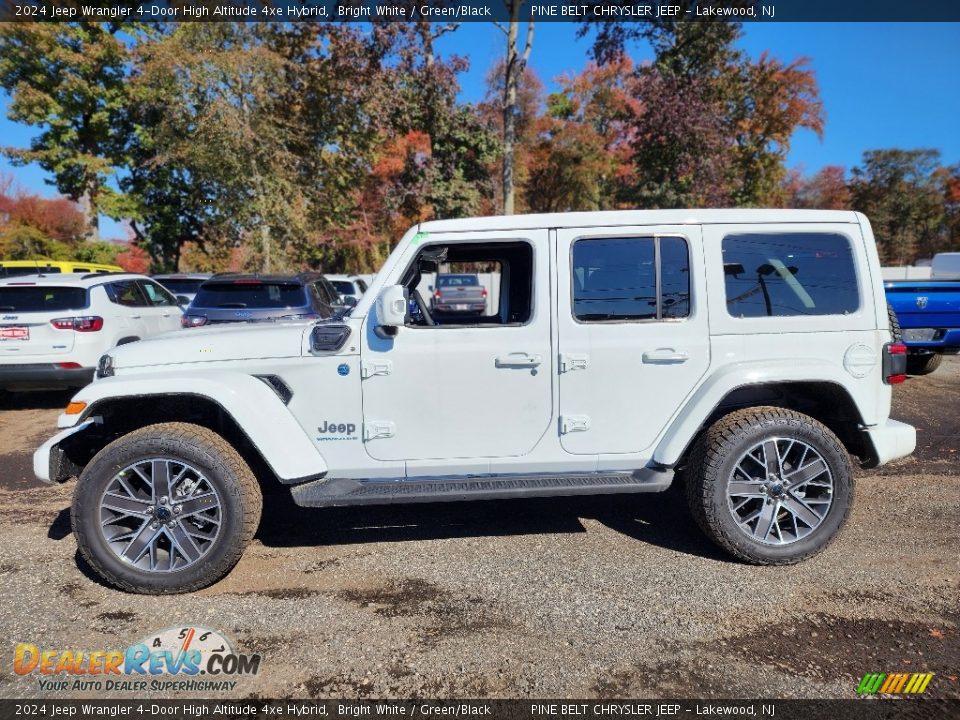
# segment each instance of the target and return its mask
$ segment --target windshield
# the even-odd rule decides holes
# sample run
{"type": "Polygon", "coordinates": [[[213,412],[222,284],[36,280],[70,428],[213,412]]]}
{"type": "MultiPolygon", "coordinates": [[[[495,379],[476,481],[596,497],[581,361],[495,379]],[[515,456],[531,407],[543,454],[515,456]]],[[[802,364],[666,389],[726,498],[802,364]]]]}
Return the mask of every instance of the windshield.
{"type": "Polygon", "coordinates": [[[200,278],[192,279],[177,279],[155,278],[160,284],[168,290],[176,294],[192,294],[197,292],[199,287],[203,284],[204,279],[200,278]]]}
{"type": "Polygon", "coordinates": [[[196,308],[278,308],[299,307],[308,305],[303,285],[288,283],[250,282],[208,283],[201,286],[192,304],[196,308]]]}
{"type": "Polygon", "coordinates": [[[479,284],[478,279],[475,275],[443,275],[438,278],[438,287],[453,286],[476,286],[479,284]]]}
{"type": "Polygon", "coordinates": [[[85,288],[68,287],[32,286],[28,287],[16,286],[0,286],[0,311],[7,312],[50,312],[85,308],[87,304],[87,294],[85,288]]]}

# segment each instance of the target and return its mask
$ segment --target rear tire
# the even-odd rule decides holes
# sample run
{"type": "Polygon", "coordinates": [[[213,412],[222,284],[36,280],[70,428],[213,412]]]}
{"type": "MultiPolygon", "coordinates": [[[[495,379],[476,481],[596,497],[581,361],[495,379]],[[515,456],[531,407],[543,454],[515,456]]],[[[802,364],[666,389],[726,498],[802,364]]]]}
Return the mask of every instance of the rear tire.
{"type": "Polygon", "coordinates": [[[141,428],[110,443],[93,458],[81,474],[74,493],[71,522],[81,555],[104,580],[120,589],[141,594],[168,594],[194,591],[218,581],[234,567],[258,527],[263,501],[256,478],[236,450],[225,439],[205,427],[184,423],[162,423],[141,428]]]}
{"type": "Polygon", "coordinates": [[[850,511],[853,494],[853,474],[848,453],[833,432],[818,421],[799,412],[775,407],[756,407],[733,412],[715,423],[697,439],[688,462],[686,489],[691,512],[704,533],[720,547],[740,559],[756,565],[785,565],[799,562],[822,551],[835,538],[850,511]]]}
{"type": "Polygon", "coordinates": [[[943,357],[942,353],[931,353],[929,354],[910,354],[907,358],[907,373],[911,375],[920,376],[929,374],[933,372],[941,365],[943,357]]]}

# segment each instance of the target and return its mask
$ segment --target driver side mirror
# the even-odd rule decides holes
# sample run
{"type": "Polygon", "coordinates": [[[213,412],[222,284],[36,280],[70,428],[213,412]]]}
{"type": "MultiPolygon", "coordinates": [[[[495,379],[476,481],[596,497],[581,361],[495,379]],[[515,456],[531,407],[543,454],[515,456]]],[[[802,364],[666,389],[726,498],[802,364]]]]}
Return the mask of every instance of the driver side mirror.
{"type": "Polygon", "coordinates": [[[407,312],[407,300],[406,289],[401,285],[392,285],[384,288],[378,297],[376,305],[377,309],[378,331],[382,331],[384,335],[391,336],[396,334],[397,328],[405,324],[407,312]]]}
{"type": "Polygon", "coordinates": [[[189,305],[192,299],[184,295],[177,295],[176,298],[177,304],[181,307],[185,307],[189,305]]]}

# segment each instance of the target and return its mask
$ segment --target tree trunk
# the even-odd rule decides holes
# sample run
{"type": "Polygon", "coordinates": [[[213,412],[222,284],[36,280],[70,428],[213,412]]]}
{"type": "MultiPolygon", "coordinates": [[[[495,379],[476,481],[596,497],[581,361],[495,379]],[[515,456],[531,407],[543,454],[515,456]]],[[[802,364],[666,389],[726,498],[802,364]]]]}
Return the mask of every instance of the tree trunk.
{"type": "Polygon", "coordinates": [[[93,199],[93,195],[90,189],[87,189],[77,201],[84,216],[84,237],[87,242],[100,242],[99,225],[99,215],[93,199]]]}
{"type": "Polygon", "coordinates": [[[510,21],[504,30],[507,38],[507,48],[504,72],[503,105],[503,151],[502,174],[503,198],[502,211],[504,215],[513,215],[515,207],[515,181],[514,177],[517,109],[517,90],[532,48],[534,25],[532,18],[528,22],[526,40],[522,53],[518,50],[517,41],[520,12],[524,0],[506,0],[510,21]]]}

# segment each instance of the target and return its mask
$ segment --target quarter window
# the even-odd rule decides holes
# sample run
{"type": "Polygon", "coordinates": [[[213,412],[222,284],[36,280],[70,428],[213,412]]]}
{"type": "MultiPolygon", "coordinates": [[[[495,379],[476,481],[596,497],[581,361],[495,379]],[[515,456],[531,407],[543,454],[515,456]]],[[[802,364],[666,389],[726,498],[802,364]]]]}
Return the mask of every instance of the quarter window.
{"type": "Polygon", "coordinates": [[[727,311],[734,317],[747,318],[776,316],[841,315],[855,312],[859,307],[858,285],[850,240],[839,233],[764,233],[727,235],[722,242],[727,311]]]}
{"type": "Polygon", "coordinates": [[[679,237],[636,237],[632,238],[595,238],[579,240],[574,243],[572,253],[573,312],[576,319],[582,322],[650,320],[685,318],[690,312],[689,256],[686,241],[679,237]]]}
{"type": "Polygon", "coordinates": [[[147,299],[149,305],[156,306],[175,306],[176,302],[175,298],[158,284],[150,282],[142,282],[141,287],[147,299]]]}

